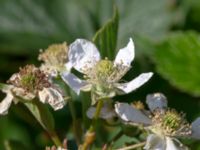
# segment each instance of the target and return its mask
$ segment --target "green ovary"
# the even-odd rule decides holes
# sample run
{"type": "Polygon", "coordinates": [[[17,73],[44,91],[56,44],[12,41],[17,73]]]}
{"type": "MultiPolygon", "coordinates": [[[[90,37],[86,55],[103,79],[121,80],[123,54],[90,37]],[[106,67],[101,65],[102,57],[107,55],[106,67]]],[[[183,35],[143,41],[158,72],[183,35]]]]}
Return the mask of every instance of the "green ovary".
{"type": "Polygon", "coordinates": [[[167,112],[164,117],[163,120],[163,124],[164,126],[173,130],[178,129],[180,127],[181,123],[181,117],[178,113],[174,112],[167,112]]]}
{"type": "Polygon", "coordinates": [[[21,83],[23,87],[27,88],[29,90],[34,90],[34,88],[36,80],[35,76],[32,74],[25,74],[27,75],[23,75],[21,79],[21,83]]]}
{"type": "Polygon", "coordinates": [[[114,68],[113,62],[105,59],[106,60],[102,60],[97,63],[99,64],[97,64],[95,69],[96,69],[97,76],[103,78],[105,78],[109,76],[113,73],[115,69],[114,68]]]}

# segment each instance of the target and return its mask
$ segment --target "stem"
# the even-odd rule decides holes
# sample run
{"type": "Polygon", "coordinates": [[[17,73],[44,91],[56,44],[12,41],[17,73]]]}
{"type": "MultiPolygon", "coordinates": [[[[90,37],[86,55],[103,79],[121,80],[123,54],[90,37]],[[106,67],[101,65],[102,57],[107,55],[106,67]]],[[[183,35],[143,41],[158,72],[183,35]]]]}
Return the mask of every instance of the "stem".
{"type": "MultiPolygon", "coordinates": [[[[74,104],[72,100],[70,98],[68,102],[69,104],[69,108],[71,113],[72,121],[72,128],[75,138],[77,145],[79,145],[81,140],[81,132],[78,131],[81,129],[78,123],[77,122],[76,112],[74,104]]],[[[65,89],[67,95],[71,96],[72,95],[70,89],[64,85],[64,89],[65,89]]]]}
{"type": "Polygon", "coordinates": [[[99,117],[101,110],[103,106],[103,100],[99,100],[97,105],[95,113],[93,119],[92,123],[89,129],[86,133],[83,145],[81,146],[81,150],[87,150],[90,145],[92,144],[95,139],[95,135],[94,131],[96,127],[97,120],[99,117]]]}
{"type": "Polygon", "coordinates": [[[77,145],[81,144],[80,143],[80,138],[81,136],[79,131],[77,130],[80,129],[79,124],[77,124],[76,112],[75,109],[73,101],[70,99],[69,102],[69,106],[72,118],[72,122],[73,120],[72,124],[73,128],[72,126],[74,134],[76,141],[77,145]]]}
{"type": "Polygon", "coordinates": [[[49,135],[56,146],[58,147],[62,146],[62,144],[56,133],[54,131],[50,133],[47,131],[49,134],[49,135]]]}
{"type": "Polygon", "coordinates": [[[143,142],[136,144],[122,148],[116,149],[119,150],[127,150],[136,149],[136,148],[144,146],[146,142],[143,142]]]}
{"type": "Polygon", "coordinates": [[[97,105],[95,113],[93,119],[92,124],[89,129],[89,131],[93,132],[96,126],[97,121],[99,117],[101,110],[103,106],[103,100],[99,100],[97,105]]]}

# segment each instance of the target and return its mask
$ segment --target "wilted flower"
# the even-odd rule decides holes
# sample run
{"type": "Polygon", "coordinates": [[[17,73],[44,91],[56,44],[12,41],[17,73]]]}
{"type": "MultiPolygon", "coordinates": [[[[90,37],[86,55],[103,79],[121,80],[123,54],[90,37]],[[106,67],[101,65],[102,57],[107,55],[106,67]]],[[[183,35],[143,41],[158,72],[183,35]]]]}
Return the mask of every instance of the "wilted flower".
{"type": "Polygon", "coordinates": [[[167,101],[166,97],[162,94],[158,93],[154,94],[151,94],[147,96],[146,103],[147,103],[150,110],[151,111],[147,111],[142,109],[137,109],[134,105],[132,106],[126,103],[117,103],[115,106],[115,110],[118,115],[125,123],[135,125],[141,126],[142,125],[145,129],[151,133],[147,138],[146,144],[144,148],[144,149],[149,150],[183,150],[188,149],[184,146],[183,146],[177,138],[180,137],[190,137],[198,139],[200,139],[200,117],[194,121],[191,125],[185,120],[185,118],[184,114],[180,113],[179,113],[173,109],[167,108],[167,101]]]}
{"type": "Polygon", "coordinates": [[[39,99],[42,103],[46,103],[50,104],[53,108],[55,110],[61,109],[65,104],[65,100],[64,100],[60,90],[56,86],[49,82],[48,78],[44,72],[37,68],[33,65],[28,65],[23,68],[20,68],[20,69],[19,73],[14,73],[8,81],[9,85],[4,85],[2,91],[8,95],[4,98],[4,99],[0,104],[0,114],[5,115],[3,114],[7,114],[9,108],[13,100],[15,102],[22,101],[30,101],[37,97],[39,97],[39,99]]]}
{"type": "Polygon", "coordinates": [[[101,59],[99,51],[93,43],[84,39],[78,39],[70,45],[68,54],[69,62],[65,65],[74,67],[78,71],[84,74],[84,80],[82,80],[75,76],[75,75],[65,71],[62,75],[63,80],[78,94],[80,93],[80,90],[87,91],[92,90],[92,104],[94,104],[97,99],[112,97],[116,95],[116,93],[119,94],[129,93],[138,88],[148,81],[154,73],[148,72],[150,73],[144,73],[140,75],[131,81],[126,83],[120,83],[121,78],[124,76],[131,67],[131,63],[133,60],[135,55],[134,48],[134,44],[131,38],[127,46],[122,49],[120,49],[114,61],[111,61],[106,58],[105,59],[101,59]]]}
{"type": "Polygon", "coordinates": [[[53,76],[53,77],[58,75],[58,73],[65,71],[66,71],[65,63],[66,64],[68,60],[68,54],[67,56],[68,51],[68,47],[65,41],[64,43],[60,44],[56,44],[50,45],[45,51],[41,50],[41,52],[38,58],[39,60],[43,61],[43,63],[40,68],[46,73],[47,73],[51,76],[53,76]]]}

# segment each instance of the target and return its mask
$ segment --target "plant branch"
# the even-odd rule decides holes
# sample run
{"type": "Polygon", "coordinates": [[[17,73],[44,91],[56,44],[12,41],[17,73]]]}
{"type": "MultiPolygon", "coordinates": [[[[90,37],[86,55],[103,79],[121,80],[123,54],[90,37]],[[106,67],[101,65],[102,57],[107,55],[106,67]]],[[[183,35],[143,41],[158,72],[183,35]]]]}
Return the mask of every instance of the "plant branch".
{"type": "Polygon", "coordinates": [[[122,148],[116,149],[119,150],[127,150],[136,149],[136,148],[144,146],[146,142],[142,142],[137,144],[132,145],[122,148]]]}

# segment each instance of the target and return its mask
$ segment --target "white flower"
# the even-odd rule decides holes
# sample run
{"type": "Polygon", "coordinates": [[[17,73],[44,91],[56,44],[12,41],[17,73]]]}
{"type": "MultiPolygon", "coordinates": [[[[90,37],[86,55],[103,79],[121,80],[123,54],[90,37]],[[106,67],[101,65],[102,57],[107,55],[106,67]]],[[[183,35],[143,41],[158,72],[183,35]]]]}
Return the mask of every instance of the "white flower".
{"type": "Polygon", "coordinates": [[[152,77],[153,73],[151,72],[147,73],[143,73],[131,81],[126,83],[120,83],[121,79],[131,67],[131,63],[133,60],[135,55],[134,48],[134,44],[131,38],[129,42],[126,47],[120,49],[114,61],[113,62],[107,59],[101,59],[99,51],[93,43],[84,39],[78,39],[70,45],[68,55],[69,62],[65,64],[69,69],[71,66],[78,71],[84,74],[85,80],[80,79],[73,74],[68,72],[65,72],[61,75],[64,81],[78,94],[80,93],[80,90],[87,91],[91,90],[94,93],[91,95],[98,99],[103,98],[112,97],[118,94],[122,94],[129,93],[138,88],[148,81],[152,77]]]}
{"type": "Polygon", "coordinates": [[[30,102],[36,98],[37,96],[41,102],[50,104],[54,110],[57,110],[63,108],[66,102],[65,101],[59,88],[49,82],[47,76],[39,69],[32,65],[28,65],[23,68],[21,68],[19,73],[14,73],[16,74],[12,75],[8,82],[10,84],[8,85],[3,85],[2,92],[6,93],[6,97],[1,101],[0,106],[0,115],[4,115],[7,114],[8,110],[11,105],[12,101],[16,103],[20,101],[23,102],[30,102]]]}
{"type": "Polygon", "coordinates": [[[178,114],[175,110],[167,108],[167,101],[166,97],[162,94],[158,93],[154,94],[152,94],[148,95],[146,101],[149,107],[150,111],[147,111],[138,109],[134,106],[132,106],[126,103],[119,103],[115,104],[115,110],[118,116],[127,124],[142,126],[148,131],[150,131],[150,135],[147,138],[146,144],[144,148],[144,149],[149,150],[185,150],[188,148],[182,145],[177,138],[180,137],[187,137],[193,138],[200,139],[200,117],[195,120],[191,125],[186,121],[183,114],[178,114]]]}

